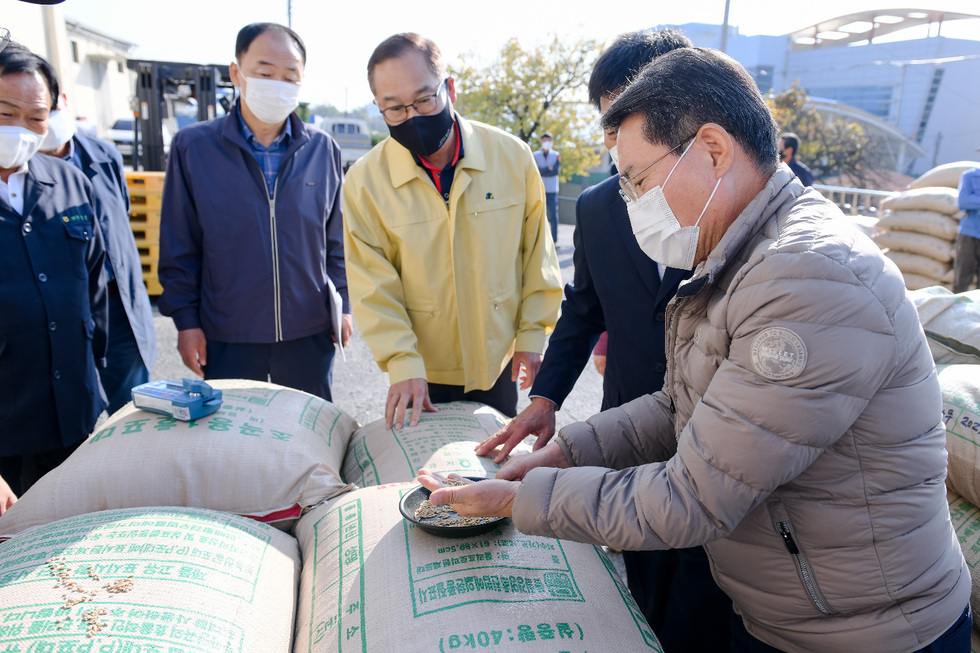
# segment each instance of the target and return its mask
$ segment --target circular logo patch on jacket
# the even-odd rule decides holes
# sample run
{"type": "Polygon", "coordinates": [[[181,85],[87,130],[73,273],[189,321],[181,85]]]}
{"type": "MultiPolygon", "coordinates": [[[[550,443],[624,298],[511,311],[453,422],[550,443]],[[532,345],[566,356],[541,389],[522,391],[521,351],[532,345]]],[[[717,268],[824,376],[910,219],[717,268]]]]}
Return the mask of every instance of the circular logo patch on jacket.
{"type": "Polygon", "coordinates": [[[791,330],[781,327],[771,327],[763,330],[754,339],[751,348],[751,358],[756,371],[765,378],[776,381],[791,379],[800,375],[806,366],[807,358],[807,349],[801,337],[791,330]]]}

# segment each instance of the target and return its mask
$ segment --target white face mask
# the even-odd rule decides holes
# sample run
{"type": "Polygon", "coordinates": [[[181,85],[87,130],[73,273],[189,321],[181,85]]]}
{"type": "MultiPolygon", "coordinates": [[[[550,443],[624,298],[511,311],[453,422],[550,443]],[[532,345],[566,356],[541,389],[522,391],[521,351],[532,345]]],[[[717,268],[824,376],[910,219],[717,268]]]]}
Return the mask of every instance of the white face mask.
{"type": "Polygon", "coordinates": [[[633,232],[639,245],[646,255],[655,261],[667,267],[686,270],[693,270],[699,238],[699,224],[720,184],[721,178],[719,178],[706,204],[694,226],[682,227],[671,210],[664,195],[663,188],[696,139],[692,139],[669,173],[662,186],[655,187],[636,200],[626,204],[633,232]]]}
{"type": "Polygon", "coordinates": [[[541,143],[541,149],[545,152],[547,152],[551,150],[552,144],[550,141],[545,141],[541,143]]]}
{"type": "Polygon", "coordinates": [[[618,170],[619,168],[618,144],[608,150],[611,160],[618,170]]]}
{"type": "Polygon", "coordinates": [[[53,110],[50,114],[48,122],[48,131],[41,144],[40,150],[44,152],[49,152],[57,149],[61,147],[71,139],[76,130],[75,121],[70,114],[62,110],[53,110]]]}
{"type": "Polygon", "coordinates": [[[260,121],[270,124],[278,124],[284,121],[299,105],[298,98],[300,90],[300,85],[279,81],[260,78],[247,77],[245,89],[243,93],[243,100],[251,111],[260,121]]]}
{"type": "Polygon", "coordinates": [[[9,169],[15,169],[20,167],[30,159],[40,148],[42,136],[25,128],[17,126],[0,126],[0,168],[9,169]]]}

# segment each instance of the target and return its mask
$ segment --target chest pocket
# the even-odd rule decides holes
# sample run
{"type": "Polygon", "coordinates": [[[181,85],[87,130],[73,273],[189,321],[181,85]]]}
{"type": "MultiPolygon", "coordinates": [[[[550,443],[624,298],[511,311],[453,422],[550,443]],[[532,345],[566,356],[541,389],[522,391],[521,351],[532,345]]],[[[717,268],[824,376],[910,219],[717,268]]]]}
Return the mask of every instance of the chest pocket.
{"type": "Polygon", "coordinates": [[[67,238],[67,242],[71,253],[72,269],[77,278],[86,279],[88,275],[86,260],[89,243],[93,237],[94,221],[88,216],[64,216],[62,219],[67,238]]]}

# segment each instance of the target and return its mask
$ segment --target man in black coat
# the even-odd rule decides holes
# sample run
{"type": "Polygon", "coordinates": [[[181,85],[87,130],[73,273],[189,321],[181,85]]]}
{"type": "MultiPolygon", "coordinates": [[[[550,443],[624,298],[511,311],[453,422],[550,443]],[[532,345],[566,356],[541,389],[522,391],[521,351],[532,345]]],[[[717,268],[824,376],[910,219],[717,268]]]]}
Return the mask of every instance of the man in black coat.
{"type": "MultiPolygon", "coordinates": [[[[566,286],[561,314],[530,393],[532,403],[504,428],[477,447],[477,454],[488,455],[499,446],[494,459],[500,461],[529,434],[536,434],[535,450],[545,445],[555,433],[555,415],[589,360],[592,348],[603,331],[609,332],[601,411],[662,389],[666,369],[664,309],[689,271],[660,267],[640,249],[631,226],[617,175],[583,192],[577,201],[573,284],[566,286]]],[[[730,600],[715,585],[702,547],[681,550],[623,552],[630,590],[667,653],[678,651],[728,650],[730,600]]],[[[598,60],[589,81],[589,99],[602,114],[635,75],[655,57],[677,48],[692,46],[685,35],[670,29],[661,31],[644,30],[620,36],[598,60]]],[[[617,166],[615,145],[617,133],[604,134],[606,147],[617,166]]]]}
{"type": "Polygon", "coordinates": [[[88,179],[72,166],[49,157],[35,155],[47,130],[47,119],[58,98],[58,83],[50,66],[18,44],[10,43],[0,54],[0,196],[0,392],[0,478],[0,513],[36,480],[62,462],[88,436],[106,405],[96,367],[104,363],[107,317],[106,290],[103,272],[105,249],[97,217],[100,210],[88,179]]]}
{"type": "Polygon", "coordinates": [[[121,155],[115,147],[107,142],[79,134],[74,127],[74,120],[66,110],[66,99],[63,93],[59,99],[59,108],[51,112],[48,133],[42,145],[42,153],[63,159],[82,171],[89,180],[103,210],[100,221],[106,248],[106,268],[109,308],[109,336],[106,355],[106,368],[100,371],[101,382],[107,396],[109,414],[114,413],[130,401],[132,388],[147,382],[157,352],[152,310],[148,294],[142,279],[142,267],[138,250],[129,221],[130,200],[121,155]]]}

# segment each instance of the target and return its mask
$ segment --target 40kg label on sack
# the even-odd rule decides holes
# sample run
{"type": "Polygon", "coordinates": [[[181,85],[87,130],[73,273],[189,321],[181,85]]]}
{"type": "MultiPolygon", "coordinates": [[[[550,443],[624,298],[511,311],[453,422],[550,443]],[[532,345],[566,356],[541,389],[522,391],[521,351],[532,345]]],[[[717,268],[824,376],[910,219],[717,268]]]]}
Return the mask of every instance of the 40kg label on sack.
{"type": "Polygon", "coordinates": [[[411,483],[361,489],[339,497],[303,517],[295,528],[304,559],[297,619],[296,651],[329,651],[352,652],[404,650],[404,642],[412,642],[412,651],[444,651],[475,647],[503,651],[660,650],[659,643],[606,556],[595,546],[521,534],[510,524],[472,538],[448,539],[431,536],[402,519],[397,508],[399,498],[415,486],[411,483]]]}

